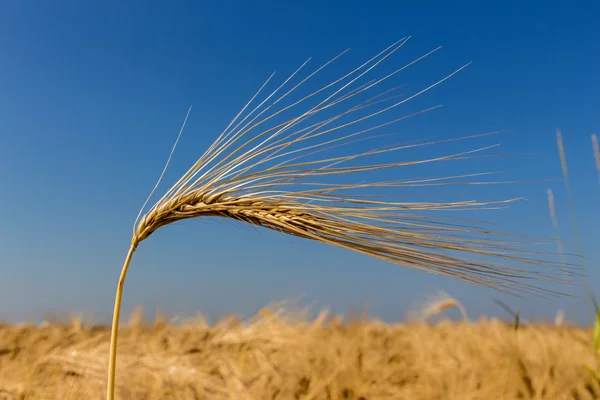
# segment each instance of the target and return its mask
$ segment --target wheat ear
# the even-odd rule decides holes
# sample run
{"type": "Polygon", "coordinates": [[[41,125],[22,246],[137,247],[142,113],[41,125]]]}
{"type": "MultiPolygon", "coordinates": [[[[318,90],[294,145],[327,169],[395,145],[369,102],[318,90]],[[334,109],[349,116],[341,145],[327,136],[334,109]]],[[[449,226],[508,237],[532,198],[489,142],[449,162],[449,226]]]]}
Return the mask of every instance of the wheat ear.
{"type": "Polygon", "coordinates": [[[411,114],[378,120],[462,70],[466,65],[429,86],[410,95],[401,95],[396,88],[359,99],[381,83],[421,61],[440,48],[435,49],[383,77],[365,81],[368,74],[407,42],[405,37],[344,76],[292,102],[285,103],[291,93],[299,91],[309,79],[339,57],[335,57],[286,91],[284,89],[307,63],[303,65],[255,107],[249,109],[271,77],[198,160],[157,202],[144,213],[146,202],[134,224],[133,238],[117,286],[111,334],[107,395],[108,400],[114,400],[117,335],[123,286],[131,258],[138,245],[160,227],[180,220],[208,216],[223,217],[260,226],[298,237],[319,241],[401,265],[457,278],[507,291],[517,288],[526,291],[543,290],[525,282],[529,279],[558,280],[553,271],[562,267],[539,259],[540,254],[524,249],[525,238],[501,233],[454,218],[430,215],[432,211],[498,208],[518,199],[484,202],[473,201],[441,202],[402,201],[394,189],[494,183],[509,183],[476,180],[490,173],[475,173],[457,176],[433,176],[411,179],[379,180],[376,172],[429,163],[443,163],[486,157],[480,153],[496,146],[483,147],[426,159],[374,161],[407,150],[490,135],[494,133],[445,140],[402,143],[377,148],[373,145],[360,153],[338,154],[349,144],[366,146],[387,135],[373,133],[378,130],[415,115],[431,111],[434,107],[411,114]],[[500,261],[524,263],[522,267],[508,267],[500,261]],[[551,267],[547,272],[531,270],[530,266],[551,267]],[[484,262],[476,259],[487,256],[499,261],[484,262]],[[301,111],[294,111],[313,102],[301,111]]]}

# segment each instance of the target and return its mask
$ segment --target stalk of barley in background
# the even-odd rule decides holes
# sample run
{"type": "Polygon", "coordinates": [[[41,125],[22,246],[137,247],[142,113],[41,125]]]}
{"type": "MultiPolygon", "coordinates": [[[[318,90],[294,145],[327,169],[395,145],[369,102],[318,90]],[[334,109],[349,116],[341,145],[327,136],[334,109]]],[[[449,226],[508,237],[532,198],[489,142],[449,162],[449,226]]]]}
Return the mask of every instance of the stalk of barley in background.
{"type": "MultiPolygon", "coordinates": [[[[556,211],[554,195],[552,189],[547,189],[547,194],[550,214],[552,222],[556,245],[560,259],[561,263],[565,265],[567,264],[563,247],[563,243],[561,239],[560,231],[556,211]]],[[[571,307],[575,318],[577,318],[576,308],[571,297],[571,307]]]]}
{"type": "MultiPolygon", "coordinates": [[[[568,201],[570,217],[572,225],[572,229],[577,249],[577,254],[582,260],[582,266],[584,270],[584,284],[587,297],[593,298],[593,293],[589,284],[587,267],[583,261],[583,254],[576,216],[575,207],[572,194],[565,148],[562,133],[560,129],[556,129],[556,135],[557,143],[565,187],[568,201]]],[[[592,317],[594,314],[595,310],[592,310],[592,317]]]]}
{"type": "Polygon", "coordinates": [[[436,163],[443,167],[444,163],[486,157],[481,154],[495,145],[421,159],[382,162],[376,159],[401,152],[407,150],[487,136],[491,133],[453,139],[396,144],[380,147],[368,144],[389,135],[373,134],[378,130],[415,115],[432,111],[434,107],[411,114],[389,117],[390,112],[441,83],[465,67],[410,95],[401,96],[396,88],[378,93],[372,93],[380,84],[431,55],[436,49],[382,77],[366,80],[369,74],[407,42],[405,37],[346,75],[294,101],[285,102],[317,73],[341,56],[337,56],[285,91],[307,62],[253,108],[250,107],[272,77],[265,83],[201,157],[160,199],[145,212],[146,205],[161,181],[163,174],[136,218],[131,244],[118,282],[111,334],[107,392],[107,399],[114,400],[117,336],[123,286],[132,256],[138,245],[160,227],[181,220],[207,216],[222,217],[260,226],[305,239],[311,239],[405,266],[448,276],[510,292],[522,291],[541,292],[546,291],[527,280],[563,281],[557,273],[570,267],[543,260],[540,253],[526,249],[526,238],[494,231],[456,218],[431,215],[433,211],[497,208],[519,199],[482,202],[471,200],[451,202],[407,202],[394,189],[506,183],[476,180],[492,173],[474,173],[457,176],[443,175],[409,179],[382,180],[376,172],[409,166],[436,163]],[[337,154],[349,145],[358,145],[366,151],[337,154]],[[507,266],[506,262],[523,265],[507,266]]]}

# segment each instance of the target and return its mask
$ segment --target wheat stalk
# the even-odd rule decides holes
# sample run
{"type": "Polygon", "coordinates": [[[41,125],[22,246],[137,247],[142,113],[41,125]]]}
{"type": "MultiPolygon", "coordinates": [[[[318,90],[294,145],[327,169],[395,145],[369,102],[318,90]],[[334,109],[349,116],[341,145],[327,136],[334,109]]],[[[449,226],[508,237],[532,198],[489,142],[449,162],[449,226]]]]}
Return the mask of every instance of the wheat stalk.
{"type": "MultiPolygon", "coordinates": [[[[549,210],[552,222],[554,234],[556,245],[561,263],[565,265],[567,264],[565,257],[565,254],[563,250],[563,242],[561,238],[558,220],[556,211],[555,202],[555,198],[552,189],[548,188],[547,191],[549,210]]],[[[572,304],[573,311],[575,311],[574,305],[572,304]]]]}
{"type": "Polygon", "coordinates": [[[414,165],[482,158],[480,153],[496,146],[477,148],[433,158],[388,162],[372,161],[400,151],[490,135],[498,132],[454,139],[397,144],[350,154],[336,154],[350,144],[364,145],[385,135],[374,135],[375,131],[415,115],[431,111],[434,107],[407,115],[374,121],[441,83],[463,69],[465,65],[431,85],[408,96],[398,95],[397,88],[373,95],[362,101],[356,101],[401,71],[414,65],[439,49],[435,49],[383,77],[361,83],[370,72],[408,42],[405,37],[346,75],[295,101],[284,104],[290,95],[339,56],[320,67],[285,92],[283,90],[307,63],[303,65],[254,108],[250,107],[272,77],[265,83],[201,157],[159,200],[144,213],[149,200],[161,181],[164,171],[136,218],[131,244],[118,282],[112,326],[108,376],[107,399],[114,399],[117,335],[123,286],[132,256],[139,244],[162,226],[186,219],[211,216],[229,218],[303,238],[315,240],[405,266],[445,275],[507,291],[515,287],[525,291],[543,290],[525,282],[529,279],[558,280],[552,271],[561,267],[539,259],[539,253],[524,250],[524,237],[505,235],[481,227],[466,225],[458,219],[429,215],[431,211],[497,208],[519,199],[511,199],[494,202],[463,201],[453,202],[401,202],[398,193],[388,193],[393,189],[509,182],[471,181],[488,173],[391,180],[378,180],[376,172],[414,165]],[[321,97],[314,105],[285,118],[286,113],[321,97]],[[533,271],[530,266],[552,267],[549,272],[533,271]],[[524,267],[506,266],[501,261],[526,263],[524,267]],[[476,259],[487,256],[499,261],[484,262],[476,259]]]}

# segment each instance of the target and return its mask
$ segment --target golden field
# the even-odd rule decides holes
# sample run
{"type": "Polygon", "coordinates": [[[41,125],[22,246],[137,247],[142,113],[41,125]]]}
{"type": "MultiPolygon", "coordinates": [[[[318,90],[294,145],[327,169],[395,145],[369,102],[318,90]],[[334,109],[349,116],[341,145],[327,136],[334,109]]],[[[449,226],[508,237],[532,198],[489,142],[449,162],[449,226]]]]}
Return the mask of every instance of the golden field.
{"type": "MultiPolygon", "coordinates": [[[[600,399],[600,388],[588,368],[599,371],[592,344],[592,330],[561,325],[541,324],[514,325],[495,319],[459,322],[442,321],[438,323],[410,322],[394,325],[359,317],[346,322],[323,311],[315,318],[309,319],[301,312],[283,312],[277,308],[263,310],[250,321],[240,321],[234,317],[226,318],[211,326],[200,318],[173,324],[157,320],[151,323],[144,322],[139,311],[133,314],[120,331],[117,377],[117,399],[437,399],[441,400],[538,399],[600,399]]],[[[109,327],[89,325],[74,317],[70,323],[33,325],[4,325],[0,327],[0,399],[101,399],[105,396],[109,338],[109,327]]]]}

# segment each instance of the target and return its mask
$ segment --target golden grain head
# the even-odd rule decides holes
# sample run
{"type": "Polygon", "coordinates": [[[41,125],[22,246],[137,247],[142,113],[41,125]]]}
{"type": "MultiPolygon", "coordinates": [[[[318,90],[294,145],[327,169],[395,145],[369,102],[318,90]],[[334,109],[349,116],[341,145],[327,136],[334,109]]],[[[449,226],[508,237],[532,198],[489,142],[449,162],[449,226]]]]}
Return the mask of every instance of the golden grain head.
{"type": "Polygon", "coordinates": [[[420,304],[409,311],[407,316],[409,321],[416,322],[414,321],[425,322],[430,318],[445,312],[451,309],[457,309],[460,313],[463,321],[469,321],[466,310],[459,300],[451,296],[444,292],[441,292],[429,298],[422,304],[420,304]]]}
{"type": "MultiPolygon", "coordinates": [[[[117,334],[123,286],[132,255],[140,243],[162,226],[185,219],[212,216],[228,218],[339,247],[397,264],[511,292],[549,292],[538,285],[540,280],[565,281],[565,273],[576,274],[573,266],[544,259],[542,253],[531,249],[531,238],[492,231],[484,226],[438,215],[432,212],[482,209],[502,207],[519,199],[501,199],[494,202],[470,200],[435,202],[406,201],[401,192],[407,188],[508,183],[477,180],[492,173],[476,172],[452,176],[446,174],[410,179],[380,178],[384,170],[390,178],[398,168],[436,163],[441,171],[448,162],[472,159],[481,160],[494,145],[422,158],[411,156],[411,150],[430,147],[492,135],[496,132],[444,140],[397,143],[376,148],[377,139],[394,135],[381,133],[382,129],[417,115],[433,111],[437,106],[401,115],[393,113],[401,106],[432,89],[463,69],[465,65],[432,84],[407,95],[398,94],[398,87],[377,93],[380,84],[422,61],[440,48],[435,49],[383,76],[372,76],[377,67],[408,42],[406,38],[398,41],[347,74],[296,100],[291,100],[291,94],[296,93],[319,72],[338,59],[344,52],[293,84],[308,61],[262,100],[257,100],[273,74],[189,170],[151,207],[146,207],[162,179],[164,170],[134,223],[132,242],[118,283],[111,336],[107,400],[114,400],[117,334]],[[360,152],[342,151],[360,147],[360,152]]],[[[167,162],[167,167],[182,133],[183,126],[167,162]]]]}
{"type": "Polygon", "coordinates": [[[505,290],[535,291],[539,288],[528,280],[565,280],[564,274],[558,279],[557,270],[566,269],[574,275],[576,268],[544,259],[541,253],[525,250],[533,241],[524,237],[489,230],[476,223],[465,227],[449,217],[436,216],[432,211],[479,209],[501,207],[518,199],[502,199],[492,202],[482,202],[470,199],[453,202],[403,202],[401,190],[405,188],[493,183],[473,180],[490,173],[483,172],[451,176],[443,175],[425,178],[382,180],[376,171],[388,170],[390,177],[400,167],[437,163],[443,168],[445,163],[472,158],[479,159],[480,153],[495,147],[472,148],[438,157],[409,160],[410,150],[496,134],[496,132],[444,140],[397,144],[382,148],[368,148],[369,142],[380,137],[377,130],[416,115],[432,111],[435,107],[399,116],[394,113],[402,105],[426,92],[461,70],[464,66],[429,86],[406,96],[397,95],[394,89],[379,93],[372,93],[381,83],[430,56],[436,49],[384,76],[366,80],[379,64],[393,55],[409,39],[402,39],[343,77],[295,101],[289,101],[290,95],[341,55],[320,67],[296,84],[291,83],[306,63],[262,101],[256,100],[266,83],[191,168],[142,216],[143,209],[136,221],[132,242],[135,247],[160,227],[180,220],[209,216],[223,217],[261,226],[284,233],[337,246],[398,264],[505,290]],[[364,151],[340,154],[336,152],[359,142],[364,151]],[[394,154],[403,161],[378,163],[378,157],[394,154]],[[385,119],[365,128],[364,123],[374,121],[376,117],[385,119]],[[255,101],[260,104],[251,109],[255,101]]]}

